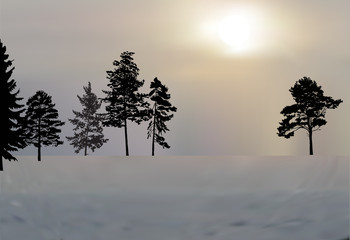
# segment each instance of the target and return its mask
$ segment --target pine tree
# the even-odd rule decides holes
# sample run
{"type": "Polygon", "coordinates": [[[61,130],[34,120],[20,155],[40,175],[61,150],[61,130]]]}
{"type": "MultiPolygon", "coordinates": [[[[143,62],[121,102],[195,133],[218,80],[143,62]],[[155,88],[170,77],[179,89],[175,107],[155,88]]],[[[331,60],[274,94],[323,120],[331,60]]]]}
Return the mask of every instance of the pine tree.
{"type": "Polygon", "coordinates": [[[169,130],[165,123],[165,122],[169,121],[173,118],[174,114],[168,114],[171,112],[176,112],[177,108],[171,105],[169,101],[170,97],[170,94],[168,94],[168,88],[164,85],[156,78],[155,78],[150,86],[151,90],[149,94],[150,99],[154,102],[152,110],[152,119],[149,124],[148,129],[148,138],[152,137],[152,156],[154,156],[155,142],[164,148],[169,148],[171,147],[165,142],[165,138],[161,135],[169,130]]]}
{"type": "Polygon", "coordinates": [[[24,107],[25,106],[17,102],[23,99],[23,98],[18,97],[19,90],[16,90],[16,83],[14,79],[10,79],[14,70],[14,67],[7,69],[12,66],[12,61],[8,59],[9,55],[6,52],[6,48],[0,40],[0,108],[0,118],[1,122],[0,127],[0,171],[3,171],[3,158],[9,160],[18,160],[9,152],[15,151],[26,146],[24,134],[22,126],[23,120],[21,113],[25,111],[24,107]]]}
{"type": "Polygon", "coordinates": [[[342,101],[341,99],[335,100],[328,96],[324,96],[321,87],[317,85],[317,83],[308,77],[304,77],[298,80],[293,87],[289,90],[296,103],[292,105],[284,107],[281,113],[286,117],[279,124],[277,136],[288,138],[293,137],[296,130],[303,129],[307,131],[309,139],[309,154],[313,156],[313,141],[312,137],[314,131],[320,130],[321,126],[326,125],[325,115],[327,109],[336,109],[342,101]]]}
{"type": "Polygon", "coordinates": [[[101,99],[108,104],[105,109],[108,112],[104,114],[103,126],[112,127],[124,128],[126,156],[129,156],[127,124],[128,120],[139,124],[143,121],[147,121],[149,118],[148,108],[149,104],[144,100],[147,95],[139,92],[139,88],[143,86],[144,80],[141,81],[137,79],[139,72],[137,65],[133,61],[133,52],[127,52],[120,54],[121,60],[119,61],[114,60],[113,64],[116,68],[112,71],[107,71],[109,82],[108,86],[112,90],[108,91],[103,91],[106,95],[106,97],[101,99]]]}
{"type": "Polygon", "coordinates": [[[56,147],[64,143],[60,139],[59,134],[61,131],[60,127],[65,123],[57,119],[59,117],[57,109],[55,109],[55,105],[52,101],[52,97],[45,92],[41,90],[36,92],[36,94],[28,99],[27,103],[26,118],[26,128],[27,132],[30,136],[27,140],[28,145],[32,144],[38,148],[38,161],[41,161],[41,149],[42,145],[48,146],[52,145],[56,147]]]}
{"type": "Polygon", "coordinates": [[[76,147],[75,153],[79,153],[84,148],[84,156],[86,156],[88,147],[93,153],[96,148],[100,148],[100,147],[109,140],[104,138],[102,124],[103,117],[99,114],[97,114],[97,110],[101,107],[101,101],[99,101],[96,95],[92,92],[91,83],[89,82],[87,87],[83,87],[85,93],[81,98],[78,94],[77,96],[80,102],[84,109],[80,112],[73,110],[75,117],[74,119],[67,119],[75,126],[74,131],[74,136],[70,137],[66,137],[70,143],[75,149],[76,147]]]}

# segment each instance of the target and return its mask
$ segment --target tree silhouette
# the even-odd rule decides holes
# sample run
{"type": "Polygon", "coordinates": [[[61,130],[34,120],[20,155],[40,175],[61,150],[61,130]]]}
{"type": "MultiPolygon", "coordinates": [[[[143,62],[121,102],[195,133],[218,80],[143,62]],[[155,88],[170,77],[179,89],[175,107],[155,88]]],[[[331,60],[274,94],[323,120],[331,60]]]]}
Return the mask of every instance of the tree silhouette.
{"type": "Polygon", "coordinates": [[[96,95],[92,92],[91,83],[89,82],[87,87],[83,87],[85,93],[81,98],[78,94],[77,96],[80,102],[84,109],[80,112],[73,110],[74,115],[75,115],[74,119],[67,119],[75,126],[74,131],[74,136],[70,137],[66,137],[68,141],[70,141],[74,148],[76,148],[75,153],[79,153],[84,148],[84,155],[87,156],[87,149],[90,148],[93,153],[96,148],[100,148],[102,145],[108,141],[108,139],[105,139],[103,134],[102,121],[103,117],[101,115],[97,114],[97,110],[101,107],[101,101],[99,101],[96,95]]]}
{"type": "Polygon", "coordinates": [[[313,132],[318,130],[328,122],[325,119],[326,109],[336,109],[342,101],[341,99],[335,100],[328,96],[324,96],[320,85],[319,87],[316,82],[307,77],[304,77],[296,82],[294,86],[290,88],[291,94],[296,103],[292,105],[284,107],[281,113],[285,117],[279,124],[277,136],[288,138],[294,136],[294,132],[300,129],[304,129],[307,131],[309,139],[309,151],[310,155],[313,155],[313,144],[312,140],[313,132]]]}
{"type": "Polygon", "coordinates": [[[169,130],[165,123],[173,118],[174,114],[169,114],[169,112],[176,112],[177,108],[171,105],[169,101],[170,97],[170,94],[168,94],[168,88],[164,85],[156,78],[155,78],[150,86],[151,90],[149,94],[150,99],[154,102],[153,107],[151,112],[152,114],[152,119],[149,124],[148,129],[148,138],[152,137],[152,156],[154,156],[155,142],[164,148],[170,148],[170,146],[165,142],[165,138],[161,135],[169,130]]]}
{"type": "Polygon", "coordinates": [[[128,120],[135,122],[139,124],[143,121],[147,121],[149,117],[148,109],[149,105],[145,100],[146,94],[139,93],[139,88],[143,86],[144,81],[137,80],[139,70],[132,57],[134,53],[126,51],[120,55],[121,59],[120,61],[114,61],[113,64],[116,68],[112,71],[107,71],[109,82],[108,86],[112,90],[108,91],[103,91],[106,95],[106,97],[101,99],[108,104],[105,108],[107,112],[104,116],[103,126],[112,127],[124,128],[125,140],[126,156],[129,156],[127,125],[128,120]]]}
{"type": "Polygon", "coordinates": [[[64,125],[64,122],[58,120],[58,112],[55,108],[54,109],[55,105],[52,101],[52,97],[45,92],[41,90],[36,92],[36,94],[28,99],[27,103],[26,118],[26,125],[27,134],[31,136],[27,140],[28,145],[32,144],[38,148],[38,161],[41,161],[41,149],[42,145],[48,146],[51,145],[56,146],[63,144],[63,141],[60,141],[59,133],[61,132],[60,126],[64,125]]]}
{"type": "Polygon", "coordinates": [[[6,52],[6,46],[4,46],[0,38],[0,105],[0,118],[1,122],[0,127],[0,171],[3,171],[3,158],[9,160],[18,160],[9,152],[15,151],[26,146],[24,134],[22,126],[23,122],[23,118],[21,117],[21,113],[25,111],[24,105],[17,103],[24,98],[18,98],[19,90],[15,90],[16,88],[16,83],[14,79],[11,79],[12,74],[15,67],[8,69],[12,65],[12,61],[8,59],[9,55],[6,52]]]}

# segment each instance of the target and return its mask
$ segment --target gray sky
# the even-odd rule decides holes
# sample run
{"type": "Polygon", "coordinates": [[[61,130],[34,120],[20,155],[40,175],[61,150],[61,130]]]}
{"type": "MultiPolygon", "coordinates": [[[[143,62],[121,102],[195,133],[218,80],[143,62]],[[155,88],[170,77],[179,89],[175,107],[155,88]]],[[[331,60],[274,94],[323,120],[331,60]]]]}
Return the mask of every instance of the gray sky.
{"type": "MultiPolygon", "coordinates": [[[[134,51],[136,63],[140,69],[140,79],[145,79],[144,91],[148,91],[149,83],[156,77],[169,87],[173,103],[179,110],[169,125],[170,131],[164,136],[172,147],[168,150],[156,149],[156,154],[169,155],[299,155],[308,154],[307,132],[298,131],[293,139],[287,139],[277,137],[278,122],[284,117],[280,113],[283,107],[293,103],[289,89],[296,81],[304,76],[310,77],[323,87],[325,94],[345,101],[335,110],[328,110],[326,117],[329,123],[314,135],[314,151],[320,155],[348,155],[350,139],[349,77],[350,73],[350,29],[349,0],[320,0],[298,1],[277,0],[255,1],[213,0],[201,1],[127,0],[102,0],[98,1],[78,0],[33,0],[29,1],[11,0],[0,0],[0,28],[1,38],[16,68],[13,76],[21,91],[24,102],[38,90],[43,90],[52,96],[60,115],[60,119],[66,122],[61,136],[71,136],[73,127],[67,119],[73,117],[72,110],[81,110],[77,95],[83,95],[83,88],[90,80],[94,92],[100,97],[104,96],[101,90],[107,88],[106,71],[113,69],[112,62],[118,59],[122,51],[134,51]],[[244,41],[250,45],[242,50],[224,43],[217,32],[218,26],[224,18],[238,12],[248,20],[250,36],[244,41]]],[[[150,155],[152,142],[146,139],[147,124],[141,125],[130,124],[130,155],[150,155]]],[[[125,155],[123,133],[121,129],[105,128],[105,135],[111,140],[94,154],[100,155],[125,155]]],[[[64,145],[57,148],[48,147],[43,149],[43,154],[73,154],[73,149],[66,140],[64,145]]],[[[35,154],[35,148],[29,147],[18,153],[23,154],[35,154]]]]}

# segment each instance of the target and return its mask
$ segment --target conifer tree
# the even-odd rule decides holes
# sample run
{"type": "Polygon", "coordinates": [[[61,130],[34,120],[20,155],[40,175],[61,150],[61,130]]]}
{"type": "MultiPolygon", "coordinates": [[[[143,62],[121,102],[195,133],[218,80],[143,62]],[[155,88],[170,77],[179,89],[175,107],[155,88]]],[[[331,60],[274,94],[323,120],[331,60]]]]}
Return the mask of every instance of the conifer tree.
{"type": "Polygon", "coordinates": [[[93,153],[95,149],[99,148],[109,140],[104,138],[102,123],[103,117],[99,114],[97,114],[97,110],[101,107],[101,102],[93,92],[92,93],[91,83],[89,82],[87,87],[83,87],[85,93],[81,98],[78,94],[77,96],[80,102],[84,109],[80,112],[73,110],[74,115],[75,115],[74,119],[67,119],[75,126],[74,131],[74,136],[70,137],[66,137],[68,141],[70,141],[74,148],[76,148],[75,153],[79,153],[84,148],[84,156],[86,156],[88,147],[93,153]]]}
{"type": "Polygon", "coordinates": [[[39,89],[36,94],[29,98],[27,102],[26,119],[26,126],[27,134],[31,136],[27,140],[28,145],[33,144],[38,150],[38,161],[41,161],[41,148],[43,145],[46,146],[52,145],[56,147],[64,143],[60,139],[59,134],[61,131],[60,127],[65,123],[57,119],[59,117],[57,109],[55,109],[55,105],[52,101],[52,97],[45,92],[39,89]]]}
{"type": "Polygon", "coordinates": [[[3,171],[3,158],[9,160],[18,160],[9,152],[15,151],[26,146],[24,134],[22,126],[23,122],[23,118],[21,117],[21,113],[25,111],[24,106],[18,102],[24,98],[18,97],[19,90],[16,90],[16,83],[14,79],[11,79],[11,77],[15,67],[10,68],[12,64],[12,60],[8,60],[9,55],[6,52],[6,48],[0,40],[0,123],[0,171],[3,171]]]}
{"type": "Polygon", "coordinates": [[[290,88],[291,94],[296,103],[292,105],[284,107],[281,113],[285,117],[279,124],[277,136],[288,138],[292,137],[297,130],[302,129],[307,131],[309,139],[309,154],[313,156],[313,132],[318,130],[328,122],[325,119],[326,109],[336,109],[342,101],[341,99],[335,100],[331,97],[323,95],[324,92],[317,83],[308,77],[304,77],[296,82],[294,86],[290,88]]]}
{"type": "Polygon", "coordinates": [[[170,146],[165,142],[165,138],[161,135],[169,130],[165,123],[173,118],[174,115],[169,113],[176,112],[178,108],[174,107],[169,101],[171,95],[167,93],[169,89],[164,85],[156,78],[155,78],[150,86],[151,90],[149,94],[150,100],[154,102],[151,113],[152,115],[152,119],[149,124],[148,129],[148,138],[152,137],[152,156],[154,156],[155,146],[155,141],[164,148],[170,148],[170,146]]]}
{"type": "Polygon", "coordinates": [[[106,95],[106,97],[101,99],[108,105],[105,108],[107,112],[104,116],[103,126],[112,127],[124,128],[125,142],[126,156],[129,156],[128,137],[128,120],[135,122],[138,124],[149,119],[149,114],[148,110],[149,104],[144,100],[147,95],[139,92],[139,88],[143,86],[144,80],[138,80],[139,70],[132,57],[134,53],[129,51],[121,53],[121,61],[114,60],[113,64],[116,68],[112,71],[107,71],[107,77],[109,81],[108,87],[110,87],[110,91],[103,91],[106,95]]]}

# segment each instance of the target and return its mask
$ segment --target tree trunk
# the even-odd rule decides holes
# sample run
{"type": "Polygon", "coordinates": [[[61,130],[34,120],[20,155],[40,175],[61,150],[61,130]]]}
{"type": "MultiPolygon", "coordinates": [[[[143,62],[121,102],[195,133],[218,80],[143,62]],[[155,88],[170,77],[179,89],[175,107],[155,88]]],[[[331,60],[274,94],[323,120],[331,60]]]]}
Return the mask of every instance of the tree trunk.
{"type": "Polygon", "coordinates": [[[308,133],[309,137],[309,154],[312,155],[313,155],[313,145],[312,134],[312,130],[313,129],[309,130],[309,135],[308,133]]]}
{"type": "Polygon", "coordinates": [[[87,144],[85,144],[84,155],[85,156],[87,156],[87,144]]]}
{"type": "Polygon", "coordinates": [[[85,137],[85,141],[84,145],[85,143],[84,150],[84,156],[87,156],[87,151],[88,141],[89,137],[88,139],[90,124],[89,119],[87,123],[86,129],[85,132],[86,130],[85,137]]]}
{"type": "Polygon", "coordinates": [[[124,123],[125,137],[125,142],[126,152],[126,156],[129,156],[128,142],[127,127],[127,121],[125,118],[124,123]]]}
{"type": "Polygon", "coordinates": [[[87,156],[87,147],[88,135],[87,137],[88,133],[85,134],[84,150],[84,156],[87,156]]]}
{"type": "Polygon", "coordinates": [[[41,146],[39,142],[38,149],[38,161],[41,161],[41,146]]]}
{"type": "Polygon", "coordinates": [[[123,116],[124,114],[124,126],[125,140],[126,156],[129,156],[128,142],[127,129],[127,118],[126,109],[127,111],[126,102],[126,93],[124,88],[123,104],[124,111],[123,116]]]}
{"type": "Polygon", "coordinates": [[[3,171],[3,158],[1,154],[0,159],[0,171],[3,171]]]}
{"type": "Polygon", "coordinates": [[[155,144],[155,131],[153,130],[152,146],[152,156],[154,156],[155,144]]]}
{"type": "Polygon", "coordinates": [[[41,121],[39,117],[38,133],[38,161],[41,161],[41,121]]]}
{"type": "Polygon", "coordinates": [[[153,122],[153,130],[152,145],[152,156],[154,156],[155,146],[155,141],[156,127],[155,129],[156,125],[156,102],[154,108],[154,114],[153,112],[154,117],[153,122]]]}

